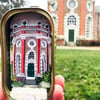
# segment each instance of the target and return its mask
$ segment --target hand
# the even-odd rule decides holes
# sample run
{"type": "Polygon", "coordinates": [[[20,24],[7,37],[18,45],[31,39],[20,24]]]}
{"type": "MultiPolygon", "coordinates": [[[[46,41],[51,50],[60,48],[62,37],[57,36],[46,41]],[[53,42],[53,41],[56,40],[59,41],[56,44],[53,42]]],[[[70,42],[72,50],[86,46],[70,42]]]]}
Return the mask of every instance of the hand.
{"type": "MultiPolygon", "coordinates": [[[[63,92],[64,88],[64,79],[61,75],[57,75],[55,78],[55,87],[53,95],[49,100],[64,100],[63,92]]],[[[7,100],[7,97],[4,93],[2,87],[2,77],[1,79],[2,74],[1,76],[2,73],[0,71],[0,100],[7,100]]]]}
{"type": "Polygon", "coordinates": [[[2,86],[2,80],[1,76],[2,78],[2,73],[0,71],[0,100],[7,100],[7,98],[3,91],[2,86]]]}
{"type": "Polygon", "coordinates": [[[52,96],[49,100],[64,100],[64,94],[63,96],[64,86],[64,77],[60,75],[57,75],[55,78],[55,87],[54,92],[52,96]]]}

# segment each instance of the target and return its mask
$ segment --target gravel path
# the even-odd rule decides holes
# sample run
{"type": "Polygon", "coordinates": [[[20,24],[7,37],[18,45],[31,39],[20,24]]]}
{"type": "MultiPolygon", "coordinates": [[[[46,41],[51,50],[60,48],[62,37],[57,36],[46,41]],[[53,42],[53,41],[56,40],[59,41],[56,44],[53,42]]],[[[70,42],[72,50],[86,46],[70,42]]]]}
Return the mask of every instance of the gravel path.
{"type": "Polygon", "coordinates": [[[100,50],[100,49],[99,45],[98,47],[84,47],[80,46],[82,47],[72,46],[58,46],[55,48],[60,49],[71,49],[75,50],[73,49],[78,50],[100,50]]]}

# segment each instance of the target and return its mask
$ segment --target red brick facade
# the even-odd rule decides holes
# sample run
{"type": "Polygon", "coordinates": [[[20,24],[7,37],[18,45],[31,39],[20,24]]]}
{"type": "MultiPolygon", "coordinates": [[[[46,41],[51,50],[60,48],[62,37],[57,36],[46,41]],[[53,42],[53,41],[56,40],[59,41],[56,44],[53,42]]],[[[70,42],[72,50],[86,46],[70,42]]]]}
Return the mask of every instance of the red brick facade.
{"type": "Polygon", "coordinates": [[[82,0],[80,1],[80,5],[83,5],[81,6],[80,7],[80,36],[84,36],[85,34],[85,22],[86,10],[86,0],[82,0]]]}
{"type": "Polygon", "coordinates": [[[95,21],[96,25],[95,29],[96,33],[96,36],[95,37],[100,40],[100,7],[96,7],[95,11],[96,9],[95,16],[96,14],[95,18],[96,20],[95,21]]]}
{"type": "Polygon", "coordinates": [[[56,28],[57,32],[56,34],[57,40],[57,44],[60,45],[71,44],[69,43],[73,44],[76,44],[77,40],[89,40],[98,39],[96,38],[95,25],[95,2],[92,0],[49,0],[48,3],[48,9],[55,21],[56,28]]]}

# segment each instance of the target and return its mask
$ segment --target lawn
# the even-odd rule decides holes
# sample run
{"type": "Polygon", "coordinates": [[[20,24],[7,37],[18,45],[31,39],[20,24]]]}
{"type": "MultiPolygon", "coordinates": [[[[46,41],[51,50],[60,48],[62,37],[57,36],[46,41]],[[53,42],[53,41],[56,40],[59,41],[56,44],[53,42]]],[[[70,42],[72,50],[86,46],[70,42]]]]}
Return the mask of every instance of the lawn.
{"type": "Polygon", "coordinates": [[[100,100],[100,51],[78,50],[57,50],[56,53],[56,62],[55,71],[56,69],[55,73],[58,74],[60,74],[64,76],[65,80],[65,85],[64,90],[65,100],[100,100]]]}
{"type": "MultiPolygon", "coordinates": [[[[76,50],[58,50],[57,48],[56,53],[56,60],[55,71],[56,75],[60,74],[64,76],[65,80],[65,85],[64,90],[65,100],[100,100],[100,51],[96,51],[76,50]]],[[[0,61],[0,66],[1,66],[1,59],[0,61]]],[[[1,67],[0,67],[0,71],[1,71],[1,67]]]]}

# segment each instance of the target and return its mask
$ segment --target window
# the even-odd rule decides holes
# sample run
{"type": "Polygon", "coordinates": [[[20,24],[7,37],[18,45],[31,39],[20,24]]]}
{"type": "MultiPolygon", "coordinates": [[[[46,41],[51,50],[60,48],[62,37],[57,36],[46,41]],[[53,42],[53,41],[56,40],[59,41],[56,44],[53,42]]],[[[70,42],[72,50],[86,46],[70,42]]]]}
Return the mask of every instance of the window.
{"type": "Polygon", "coordinates": [[[20,55],[16,55],[16,74],[19,74],[21,71],[21,59],[20,55]]]}
{"type": "Polygon", "coordinates": [[[16,43],[16,47],[21,47],[21,40],[18,40],[16,43]]]}
{"type": "Polygon", "coordinates": [[[55,16],[54,15],[53,18],[56,23],[57,18],[55,16]]]}
{"type": "Polygon", "coordinates": [[[32,39],[33,40],[29,40],[28,42],[28,46],[31,48],[35,47],[36,45],[36,41],[32,39]]]}
{"type": "Polygon", "coordinates": [[[50,9],[51,11],[55,11],[56,10],[58,5],[57,2],[58,1],[51,1],[50,4],[50,9]]]}
{"type": "Polygon", "coordinates": [[[47,22],[44,26],[44,27],[46,30],[46,31],[50,32],[50,26],[47,22]]]}
{"type": "Polygon", "coordinates": [[[93,9],[93,5],[91,1],[88,1],[87,4],[87,9],[90,13],[93,9]]]}
{"type": "Polygon", "coordinates": [[[28,58],[29,59],[34,59],[34,52],[30,52],[28,58]]]}
{"type": "Polygon", "coordinates": [[[67,7],[71,10],[75,10],[73,9],[77,8],[78,4],[77,0],[67,0],[67,7]]]}
{"type": "Polygon", "coordinates": [[[90,25],[92,25],[92,21],[90,17],[88,17],[87,22],[86,34],[86,38],[89,39],[90,39],[92,35],[91,34],[91,30],[92,26],[90,25]]]}
{"type": "Polygon", "coordinates": [[[13,28],[17,28],[18,26],[19,25],[15,24],[14,23],[13,28]]]}
{"type": "Polygon", "coordinates": [[[41,24],[41,20],[39,20],[37,24],[40,26],[41,24]]]}
{"type": "Polygon", "coordinates": [[[46,41],[41,41],[41,44],[42,48],[46,48],[47,46],[47,45],[46,41]]]}
{"type": "Polygon", "coordinates": [[[69,7],[72,8],[73,8],[77,5],[76,4],[74,0],[71,0],[69,3],[69,7]]]}
{"type": "Polygon", "coordinates": [[[32,41],[30,41],[30,46],[34,46],[34,42],[32,41]]]}
{"type": "Polygon", "coordinates": [[[73,16],[69,16],[67,20],[67,25],[76,25],[76,17],[72,15],[73,16]]]}
{"type": "Polygon", "coordinates": [[[45,73],[46,67],[46,57],[43,53],[42,58],[42,73],[45,73]]]}
{"type": "Polygon", "coordinates": [[[22,23],[24,26],[28,24],[28,21],[27,20],[23,20],[22,23]]]}

